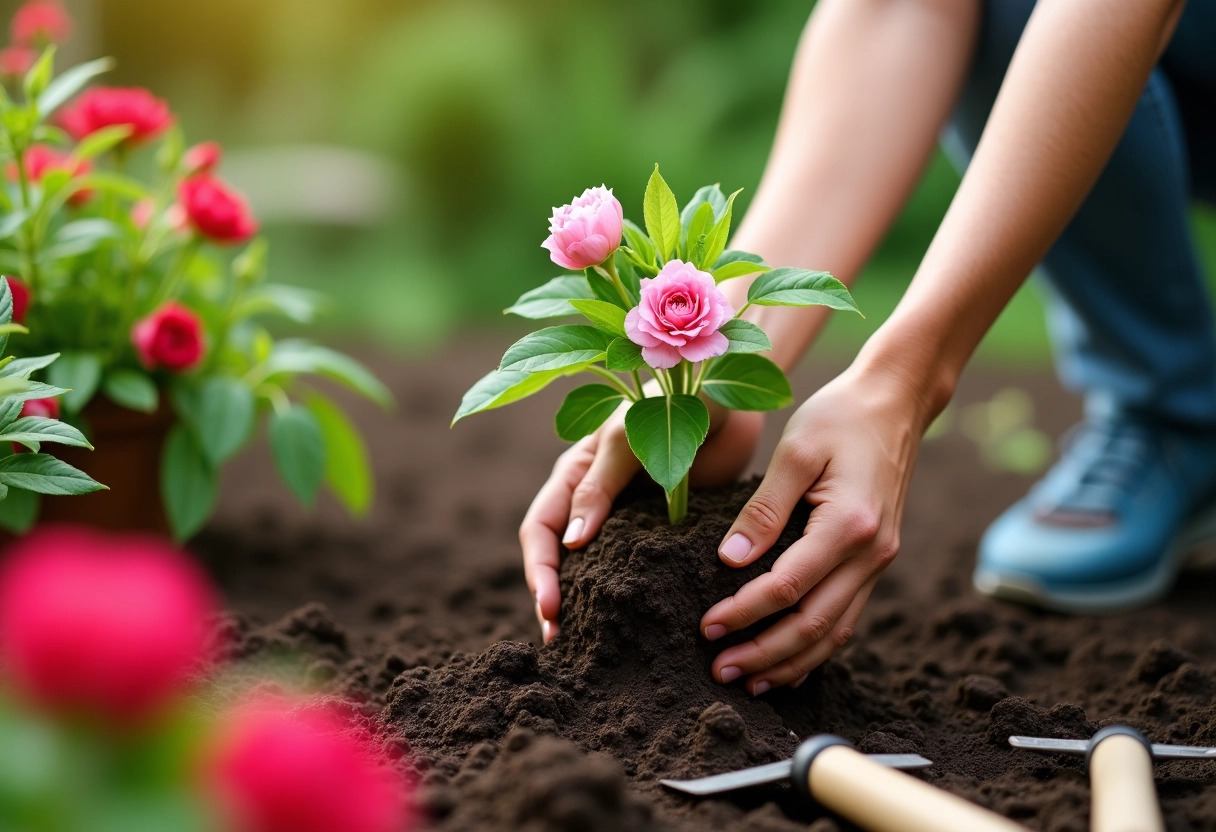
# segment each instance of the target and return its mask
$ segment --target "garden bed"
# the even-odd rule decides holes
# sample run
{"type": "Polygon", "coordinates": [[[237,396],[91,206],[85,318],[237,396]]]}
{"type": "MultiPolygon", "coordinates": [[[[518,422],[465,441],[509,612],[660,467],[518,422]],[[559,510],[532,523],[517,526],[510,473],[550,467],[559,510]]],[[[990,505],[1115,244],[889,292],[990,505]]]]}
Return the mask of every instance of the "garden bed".
{"type": "MultiPolygon", "coordinates": [[[[1167,602],[1144,612],[1099,619],[1073,619],[980,600],[969,587],[975,544],[986,523],[1027,488],[1030,478],[986,470],[971,442],[954,432],[925,446],[911,490],[901,555],[878,586],[852,643],[800,688],[753,699],[736,686],[718,686],[707,675],[713,651],[695,632],[702,611],[752,573],[721,568],[713,550],[749,491],[745,488],[692,497],[687,524],[666,529],[662,495],[642,488],[629,493],[598,543],[568,560],[563,570],[564,631],[555,644],[541,649],[514,537],[519,519],[562,445],[548,426],[557,392],[447,428],[461,393],[492,359],[499,340],[468,346],[434,365],[371,361],[400,400],[393,414],[351,407],[368,433],[382,493],[368,523],[355,525],[331,505],[306,518],[278,489],[263,449],[232,464],[219,516],[194,546],[228,593],[240,653],[253,660],[285,651],[297,655],[312,683],[359,697],[390,739],[405,738],[424,784],[421,795],[435,829],[704,829],[837,829],[778,786],[701,801],[668,793],[655,783],[659,777],[705,774],[789,756],[801,735],[827,730],[846,735],[868,751],[917,751],[936,761],[925,778],[1040,830],[1086,830],[1089,793],[1082,761],[1013,751],[1004,742],[1009,732],[1081,737],[1107,721],[1129,721],[1157,741],[1216,744],[1216,577],[1189,576],[1167,602]]],[[[1173,762],[1158,765],[1158,785],[1171,831],[1216,828],[1216,763],[1173,762]]],[[[991,373],[969,379],[958,398],[975,402],[1010,384],[1032,392],[1043,428],[1055,434],[1074,420],[1079,407],[1042,375],[991,373]]],[[[829,368],[813,368],[794,377],[795,390],[804,395],[829,376],[829,368]]],[[[785,416],[777,413],[757,462],[763,463],[785,416]]]]}

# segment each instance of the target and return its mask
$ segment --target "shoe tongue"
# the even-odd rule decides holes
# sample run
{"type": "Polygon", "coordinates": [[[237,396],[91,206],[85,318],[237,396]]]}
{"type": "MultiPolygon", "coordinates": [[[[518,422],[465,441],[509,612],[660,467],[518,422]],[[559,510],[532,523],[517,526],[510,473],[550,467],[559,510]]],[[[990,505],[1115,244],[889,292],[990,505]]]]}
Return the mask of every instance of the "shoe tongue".
{"type": "Polygon", "coordinates": [[[1040,504],[1036,511],[1036,518],[1044,524],[1075,528],[1098,528],[1107,527],[1117,522],[1119,510],[1144,465],[1149,444],[1142,432],[1129,423],[1094,421],[1083,423],[1067,447],[1050,483],[1040,495],[1040,504]]]}

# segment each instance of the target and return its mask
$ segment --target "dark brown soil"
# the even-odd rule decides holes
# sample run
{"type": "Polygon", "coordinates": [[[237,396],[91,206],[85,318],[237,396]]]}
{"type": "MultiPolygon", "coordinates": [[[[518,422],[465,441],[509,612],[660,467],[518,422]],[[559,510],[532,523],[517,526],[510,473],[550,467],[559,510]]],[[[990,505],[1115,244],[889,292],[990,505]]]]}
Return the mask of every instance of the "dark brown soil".
{"type": "MultiPolygon", "coordinates": [[[[701,612],[765,567],[735,571],[720,565],[714,549],[752,486],[694,495],[685,525],[666,527],[660,496],[642,486],[626,495],[598,541],[563,565],[563,635],[541,648],[514,538],[519,519],[561,446],[548,426],[559,392],[446,429],[460,394],[496,358],[497,340],[449,355],[440,365],[376,363],[401,398],[397,413],[357,412],[373,441],[382,499],[364,526],[346,520],[329,504],[307,518],[278,492],[265,454],[252,453],[231,469],[221,515],[194,547],[219,578],[233,607],[238,656],[254,660],[291,653],[312,685],[357,697],[391,743],[408,749],[434,829],[471,830],[731,829],[742,830],[848,829],[776,786],[701,801],[667,793],[658,778],[706,774],[787,757],[804,735],[829,730],[853,739],[865,751],[917,751],[936,761],[925,778],[1039,830],[1086,830],[1089,792],[1081,760],[1013,751],[1004,741],[1011,732],[1083,738],[1101,724],[1129,722],[1160,742],[1216,744],[1216,577],[1189,574],[1167,601],[1141,613],[1102,618],[1069,618],[981,600],[969,588],[975,544],[986,523],[1027,488],[1031,479],[985,470],[973,445],[955,433],[926,445],[913,483],[900,556],[878,587],[853,642],[797,691],[780,690],[755,700],[737,687],[715,685],[707,671],[715,650],[696,633],[701,612]]],[[[1171,831],[1216,829],[1216,763],[1173,762],[1157,765],[1158,787],[1171,831]]],[[[963,404],[1013,384],[1032,392],[1043,427],[1055,433],[1072,422],[1078,407],[1041,376],[991,372],[962,388],[963,404]]],[[[794,387],[805,395],[831,374],[823,367],[799,375],[794,387]]],[[[777,548],[792,542],[806,517],[800,514],[777,548]]],[[[775,417],[767,449],[783,420],[775,417]]]]}

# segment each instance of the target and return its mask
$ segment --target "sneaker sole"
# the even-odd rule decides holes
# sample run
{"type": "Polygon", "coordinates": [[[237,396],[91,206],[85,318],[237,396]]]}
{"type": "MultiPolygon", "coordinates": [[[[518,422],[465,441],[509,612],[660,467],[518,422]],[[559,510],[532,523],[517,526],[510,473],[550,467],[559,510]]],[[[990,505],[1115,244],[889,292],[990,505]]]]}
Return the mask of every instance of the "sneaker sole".
{"type": "Polygon", "coordinates": [[[974,588],[983,595],[1017,602],[1060,612],[1086,614],[1122,612],[1145,606],[1167,595],[1180,571],[1216,567],[1216,510],[1192,520],[1176,537],[1164,558],[1149,572],[1127,579],[1069,590],[1052,589],[1030,576],[1017,574],[1005,574],[976,570],[973,579],[974,588]]]}

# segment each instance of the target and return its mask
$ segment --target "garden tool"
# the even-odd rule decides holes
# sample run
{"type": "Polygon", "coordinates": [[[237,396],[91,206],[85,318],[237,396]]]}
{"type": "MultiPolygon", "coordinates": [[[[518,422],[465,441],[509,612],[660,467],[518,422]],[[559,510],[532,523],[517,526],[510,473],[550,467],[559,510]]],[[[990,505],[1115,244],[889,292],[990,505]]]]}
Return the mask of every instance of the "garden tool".
{"type": "Polygon", "coordinates": [[[1092,792],[1091,829],[1095,832],[1160,832],[1165,829],[1153,781],[1152,759],[1216,759],[1216,748],[1188,746],[1153,744],[1133,728],[1123,725],[1114,725],[1102,729],[1089,740],[1066,740],[1012,735],[1008,742],[1015,748],[1037,751],[1085,755],[1089,768],[1092,792]]]}
{"type": "Polygon", "coordinates": [[[749,769],[687,781],[661,780],[662,785],[696,795],[707,795],[789,778],[799,793],[855,824],[873,832],[1026,832],[1023,827],[994,813],[896,770],[925,768],[933,763],[916,754],[868,755],[860,753],[848,741],[834,735],[817,735],[803,742],[793,759],[749,769]]]}

